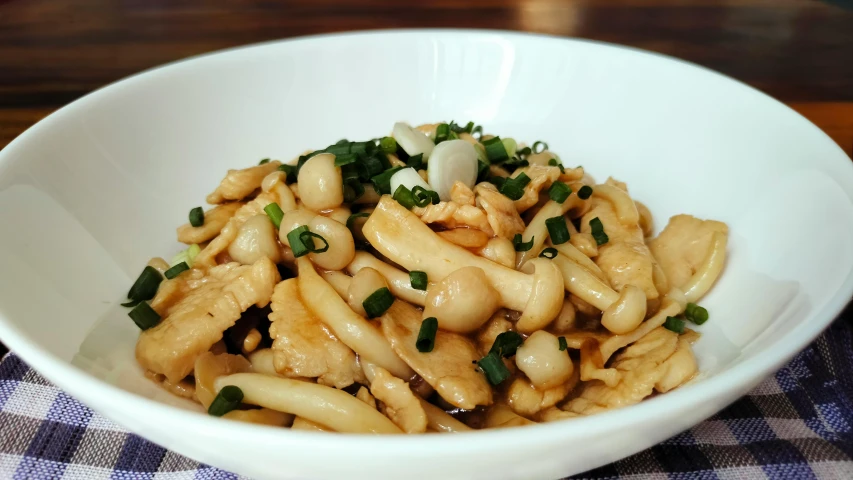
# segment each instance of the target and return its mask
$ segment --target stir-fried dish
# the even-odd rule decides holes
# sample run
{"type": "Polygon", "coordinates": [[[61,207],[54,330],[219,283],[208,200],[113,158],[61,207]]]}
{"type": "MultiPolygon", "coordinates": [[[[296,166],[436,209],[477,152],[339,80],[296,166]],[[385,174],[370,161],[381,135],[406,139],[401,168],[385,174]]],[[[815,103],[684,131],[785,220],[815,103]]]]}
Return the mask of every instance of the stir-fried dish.
{"type": "Polygon", "coordinates": [[[206,199],[212,209],[192,208],[188,223],[177,228],[178,240],[190,246],[171,261],[153,258],[129,291],[130,316],[141,329],[135,356],[149,378],[176,394],[196,401],[210,414],[235,420],[309,430],[363,433],[453,432],[567,419],[625,406],[684,385],[698,373],[691,345],[700,335],[689,327],[708,321],[708,311],[697,303],[719,277],[726,259],[727,225],[679,214],[654,238],[651,212],[630,196],[626,183],[610,178],[598,184],[580,167],[570,168],[541,141],[525,146],[512,139],[482,134],[482,128],[452,122],[411,127],[404,123],[394,124],[392,136],[366,141],[343,140],[287,163],[265,159],[257,165],[230,171],[206,199]]]}

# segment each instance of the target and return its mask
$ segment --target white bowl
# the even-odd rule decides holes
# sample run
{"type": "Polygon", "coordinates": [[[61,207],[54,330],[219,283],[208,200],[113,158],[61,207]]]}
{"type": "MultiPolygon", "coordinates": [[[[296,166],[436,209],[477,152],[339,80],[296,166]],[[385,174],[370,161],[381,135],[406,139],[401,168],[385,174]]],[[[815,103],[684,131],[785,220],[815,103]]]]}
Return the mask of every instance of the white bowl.
{"type": "Polygon", "coordinates": [[[748,391],[811,341],[831,322],[853,293],[853,164],[823,132],[782,104],[729,78],[671,58],[597,43],[499,32],[410,31],[332,35],[272,43],[204,56],[147,72],[97,91],[49,116],[0,152],[0,339],[52,382],[112,420],[165,447],[211,465],[258,478],[552,479],[582,471],[631,455],[700,422],[748,391]],[[570,165],[581,164],[600,180],[612,175],[627,182],[634,196],[649,205],[660,229],[670,215],[683,212],[727,222],[731,230],[729,262],[720,281],[702,303],[712,312],[696,350],[703,375],[691,384],[627,408],[585,418],[530,427],[455,435],[363,436],[303,432],[248,425],[209,417],[148,383],[132,359],[137,330],[118,303],[149,257],[176,253],[175,229],[230,168],[253,164],[263,157],[290,159],[307,148],[324,146],[341,138],[371,138],[389,131],[394,121],[427,122],[452,119],[485,124],[487,130],[529,141],[544,139],[570,165]]]}

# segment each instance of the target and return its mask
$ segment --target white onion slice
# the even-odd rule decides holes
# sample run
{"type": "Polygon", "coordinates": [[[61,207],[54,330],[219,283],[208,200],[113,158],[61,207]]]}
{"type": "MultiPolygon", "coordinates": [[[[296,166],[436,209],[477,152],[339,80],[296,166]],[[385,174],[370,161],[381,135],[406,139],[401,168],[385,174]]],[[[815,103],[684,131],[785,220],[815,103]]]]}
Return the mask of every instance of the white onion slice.
{"type": "Polygon", "coordinates": [[[414,129],[405,123],[399,122],[394,124],[392,132],[393,137],[404,151],[411,156],[419,154],[423,154],[423,160],[429,159],[435,146],[432,140],[420,131],[414,129]]]}
{"type": "Polygon", "coordinates": [[[429,182],[433,190],[437,192],[442,201],[449,201],[451,188],[456,181],[460,181],[472,189],[475,184],[478,172],[478,157],[474,146],[463,140],[449,140],[435,146],[427,171],[429,182]]]}
{"type": "Polygon", "coordinates": [[[400,185],[405,185],[410,191],[416,186],[420,186],[427,190],[432,190],[429,184],[426,183],[414,168],[408,167],[410,168],[404,168],[394,173],[390,179],[390,187],[392,195],[400,185]]]}

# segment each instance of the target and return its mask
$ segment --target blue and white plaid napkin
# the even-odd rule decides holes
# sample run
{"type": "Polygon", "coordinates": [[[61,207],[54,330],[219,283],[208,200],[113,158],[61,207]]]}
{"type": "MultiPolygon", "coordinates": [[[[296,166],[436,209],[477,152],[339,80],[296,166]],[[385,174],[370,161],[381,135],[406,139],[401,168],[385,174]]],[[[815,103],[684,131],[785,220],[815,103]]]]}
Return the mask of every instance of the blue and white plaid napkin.
{"type": "MultiPolygon", "coordinates": [[[[774,376],[769,378],[748,395],[707,421],[639,454],[575,477],[587,479],[840,479],[853,480],[853,323],[844,315],[827,332],[774,376]]],[[[84,406],[49,383],[12,353],[0,363],[0,479],[238,479],[237,475],[213,468],[164,449],[127,431],[84,406]]]]}

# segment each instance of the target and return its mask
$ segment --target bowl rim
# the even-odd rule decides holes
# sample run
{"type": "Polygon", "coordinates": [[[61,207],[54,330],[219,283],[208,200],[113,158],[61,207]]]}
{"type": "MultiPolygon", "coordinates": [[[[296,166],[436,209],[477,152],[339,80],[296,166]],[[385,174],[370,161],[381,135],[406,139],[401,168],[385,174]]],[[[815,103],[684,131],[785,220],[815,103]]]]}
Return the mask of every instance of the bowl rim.
{"type": "MultiPolygon", "coordinates": [[[[321,432],[297,431],[268,426],[229,422],[169,405],[129,392],[95,377],[44,349],[13,325],[11,319],[0,313],[0,338],[29,365],[66,392],[82,393],[88,406],[92,398],[110,398],[112,402],[123,404],[123,411],[146,411],[148,417],[171,421],[175,427],[194,430],[200,435],[251,438],[258,442],[314,448],[346,448],[357,442],[367,447],[381,448],[382,455],[415,451],[415,447],[428,448],[430,456],[444,452],[456,454],[521,443],[549,443],[563,438],[623,429],[638,419],[661,421],[670,415],[671,407],[697,405],[707,398],[720,397],[720,392],[737,393],[727,404],[775,371],[808,345],[835,320],[853,295],[853,272],[849,272],[834,295],[812,313],[815,318],[813,322],[801,322],[762,352],[751,355],[719,373],[666,394],[654,397],[628,407],[610,410],[596,415],[511,429],[490,429],[455,435],[419,435],[393,436],[360,434],[330,435],[321,432]]],[[[563,42],[598,49],[619,50],[648,57],[656,61],[673,62],[683,69],[697,69],[738,85],[786,109],[799,118],[803,128],[812,128],[835,147],[846,164],[848,174],[853,178],[853,164],[842,149],[818,127],[784,104],[747,84],[692,62],[638,48],[594,40],[563,37],[545,34],[487,29],[381,29],[321,34],[267,41],[200,54],[147,69],[104,86],[62,107],[30,127],[0,151],[0,177],[13,163],[17,152],[49,126],[102,97],[157,76],[169,74],[183,68],[193,68],[198,62],[217,61],[267,48],[373,37],[418,37],[450,39],[456,37],[502,38],[510,41],[563,42]]]]}

